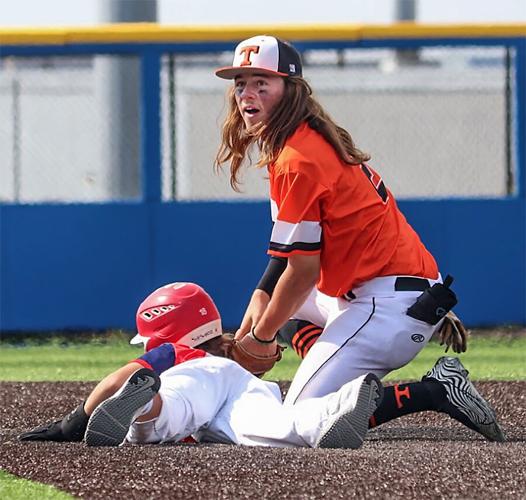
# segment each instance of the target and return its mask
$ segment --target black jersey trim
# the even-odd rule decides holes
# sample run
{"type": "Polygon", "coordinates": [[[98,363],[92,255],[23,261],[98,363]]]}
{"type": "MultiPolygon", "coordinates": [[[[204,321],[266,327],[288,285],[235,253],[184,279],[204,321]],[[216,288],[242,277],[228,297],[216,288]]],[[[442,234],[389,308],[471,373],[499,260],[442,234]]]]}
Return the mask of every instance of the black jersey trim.
{"type": "Polygon", "coordinates": [[[269,250],[274,251],[282,253],[288,253],[292,252],[296,250],[309,251],[316,251],[321,249],[321,242],[310,243],[302,242],[296,242],[290,245],[288,245],[277,243],[271,241],[269,245],[269,250]]]}

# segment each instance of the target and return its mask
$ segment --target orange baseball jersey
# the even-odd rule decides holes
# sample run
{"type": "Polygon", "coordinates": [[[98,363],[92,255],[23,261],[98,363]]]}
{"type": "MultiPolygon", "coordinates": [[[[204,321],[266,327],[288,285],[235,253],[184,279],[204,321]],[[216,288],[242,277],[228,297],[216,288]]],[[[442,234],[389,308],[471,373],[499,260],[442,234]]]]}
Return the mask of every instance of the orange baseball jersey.
{"type": "Polygon", "coordinates": [[[375,277],[401,275],[417,276],[435,279],[439,276],[436,262],[398,208],[392,195],[376,172],[367,165],[350,165],[341,161],[333,148],[324,138],[305,123],[299,127],[287,141],[277,160],[269,166],[270,191],[272,219],[274,223],[268,253],[273,256],[286,257],[296,254],[312,254],[321,253],[321,272],[318,289],[329,296],[341,296],[358,285],[375,277]]]}

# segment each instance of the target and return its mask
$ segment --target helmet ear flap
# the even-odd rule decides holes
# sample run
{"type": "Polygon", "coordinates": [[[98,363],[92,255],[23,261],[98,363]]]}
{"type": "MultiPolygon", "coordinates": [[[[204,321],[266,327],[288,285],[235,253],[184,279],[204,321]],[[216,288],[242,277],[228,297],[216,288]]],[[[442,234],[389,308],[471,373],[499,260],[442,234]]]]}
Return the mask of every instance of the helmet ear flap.
{"type": "Polygon", "coordinates": [[[178,343],[193,347],[222,334],[221,319],[217,308],[212,299],[203,288],[193,283],[177,283],[169,284],[159,288],[150,294],[140,305],[136,314],[136,321],[138,333],[129,343],[144,343],[146,351],[148,351],[164,343],[178,343]]]}

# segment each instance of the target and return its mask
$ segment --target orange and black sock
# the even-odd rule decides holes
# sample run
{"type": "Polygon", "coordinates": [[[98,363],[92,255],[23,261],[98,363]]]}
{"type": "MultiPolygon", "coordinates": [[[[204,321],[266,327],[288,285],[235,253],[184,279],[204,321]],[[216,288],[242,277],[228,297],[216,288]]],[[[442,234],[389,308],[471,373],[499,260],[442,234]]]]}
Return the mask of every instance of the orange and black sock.
{"type": "Polygon", "coordinates": [[[292,319],[287,322],[278,332],[279,336],[283,342],[287,343],[302,359],[305,357],[312,346],[323,332],[322,328],[307,321],[302,320],[292,319]]]}
{"type": "Polygon", "coordinates": [[[424,411],[441,411],[444,406],[447,402],[446,391],[442,384],[434,380],[424,380],[424,381],[405,384],[399,384],[384,387],[384,397],[382,402],[371,418],[369,426],[371,428],[407,414],[424,411]]]}

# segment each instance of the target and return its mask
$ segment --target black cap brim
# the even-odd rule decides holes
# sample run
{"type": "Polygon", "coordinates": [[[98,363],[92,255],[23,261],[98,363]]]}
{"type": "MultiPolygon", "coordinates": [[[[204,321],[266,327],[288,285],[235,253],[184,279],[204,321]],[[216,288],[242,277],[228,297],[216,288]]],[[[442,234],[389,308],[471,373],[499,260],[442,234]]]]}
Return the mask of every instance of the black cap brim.
{"type": "Polygon", "coordinates": [[[242,73],[267,74],[271,76],[278,76],[285,77],[290,76],[286,73],[269,70],[265,68],[248,67],[238,66],[232,66],[220,68],[215,71],[215,75],[220,78],[225,79],[233,79],[242,73]]]}

